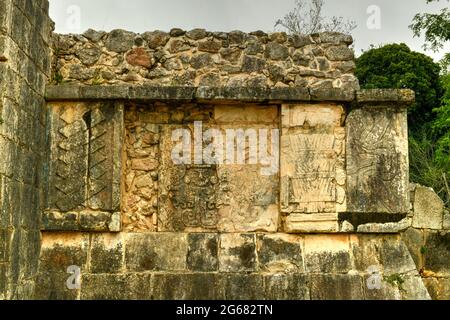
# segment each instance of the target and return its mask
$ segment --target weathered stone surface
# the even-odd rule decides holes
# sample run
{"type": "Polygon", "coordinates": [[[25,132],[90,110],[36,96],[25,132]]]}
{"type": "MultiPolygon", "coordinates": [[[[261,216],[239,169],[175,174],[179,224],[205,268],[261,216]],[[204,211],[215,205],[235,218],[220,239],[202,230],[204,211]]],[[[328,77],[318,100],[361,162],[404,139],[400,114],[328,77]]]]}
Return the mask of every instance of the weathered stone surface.
{"type": "Polygon", "coordinates": [[[272,275],[268,275],[264,277],[265,289],[265,294],[264,298],[271,300],[310,300],[309,289],[309,279],[306,275],[292,274],[274,274],[272,275]]]}
{"type": "Polygon", "coordinates": [[[186,270],[186,258],[188,250],[187,235],[180,233],[151,233],[149,234],[128,234],[126,241],[125,264],[128,271],[136,272],[149,271],[160,271],[175,270],[179,271],[186,270]]]}
{"type": "Polygon", "coordinates": [[[173,54],[181,52],[188,51],[190,48],[190,44],[186,41],[178,39],[174,39],[169,41],[168,46],[169,46],[168,51],[173,54]]]}
{"type": "Polygon", "coordinates": [[[338,274],[334,275],[310,275],[311,289],[311,299],[316,300],[360,300],[364,299],[363,280],[361,276],[357,275],[341,275],[338,274]]]}
{"type": "Polygon", "coordinates": [[[94,65],[99,59],[101,55],[101,51],[98,47],[92,46],[94,47],[84,49],[77,52],[76,54],[82,63],[88,66],[94,65]]]}
{"type": "Polygon", "coordinates": [[[112,212],[92,211],[82,210],[84,211],[72,211],[68,212],[50,211],[45,211],[42,216],[41,226],[41,230],[50,231],[89,231],[98,232],[102,231],[119,232],[121,229],[121,217],[120,212],[110,213],[112,212]]]}
{"type": "Polygon", "coordinates": [[[201,53],[192,57],[190,61],[191,65],[194,69],[200,69],[204,68],[209,67],[213,64],[213,61],[210,54],[208,53],[201,53]]]}
{"type": "Polygon", "coordinates": [[[191,30],[186,33],[186,36],[194,40],[199,40],[205,38],[207,35],[207,33],[205,29],[197,28],[192,30],[191,30]]]}
{"type": "Polygon", "coordinates": [[[256,249],[256,243],[255,234],[246,234],[232,233],[226,234],[220,234],[219,259],[219,270],[223,272],[247,272],[256,271],[257,266],[256,249]]]}
{"type": "Polygon", "coordinates": [[[423,266],[423,262],[422,255],[421,251],[423,251],[424,243],[424,234],[422,230],[413,228],[409,228],[401,234],[402,239],[409,250],[417,268],[419,271],[423,266]]]}
{"type": "Polygon", "coordinates": [[[206,40],[198,43],[198,47],[199,51],[207,52],[212,53],[218,53],[219,51],[222,47],[222,43],[218,41],[214,40],[206,40]]]}
{"type": "Polygon", "coordinates": [[[163,46],[167,43],[170,38],[169,34],[165,32],[156,30],[158,31],[148,32],[142,33],[142,37],[147,41],[148,45],[151,49],[155,49],[159,47],[163,46]]]}
{"type": "MultiPolygon", "coordinates": [[[[47,232],[43,233],[42,240],[40,258],[40,272],[60,272],[65,273],[68,267],[74,265],[80,267],[83,272],[87,270],[87,260],[89,244],[89,235],[85,234],[59,233],[51,233],[47,232]]],[[[67,278],[70,277],[68,273],[67,278]]]]}
{"type": "Polygon", "coordinates": [[[449,300],[450,298],[450,290],[448,289],[450,285],[450,279],[448,278],[423,278],[422,280],[426,287],[430,296],[433,300],[449,300]]]}
{"type": "Polygon", "coordinates": [[[183,35],[187,32],[179,28],[172,28],[169,33],[170,35],[170,36],[174,37],[178,37],[183,35]]]}
{"type": "Polygon", "coordinates": [[[261,270],[271,272],[300,272],[304,271],[303,264],[301,244],[302,238],[294,236],[281,234],[261,234],[257,236],[257,250],[259,266],[261,270]]]}
{"type": "Polygon", "coordinates": [[[360,225],[357,227],[357,231],[361,233],[397,233],[405,230],[411,226],[411,220],[410,218],[406,218],[398,222],[378,223],[372,223],[360,225]]]}
{"type": "Polygon", "coordinates": [[[438,275],[448,277],[450,273],[450,233],[446,232],[427,232],[425,236],[424,253],[424,266],[425,270],[430,271],[438,275]]]}
{"type": "Polygon", "coordinates": [[[345,171],[344,164],[345,148],[344,144],[345,134],[344,130],[341,126],[343,111],[340,106],[332,105],[311,106],[305,105],[283,105],[282,110],[281,165],[280,169],[281,181],[281,189],[280,193],[281,211],[287,215],[285,222],[285,229],[289,232],[335,232],[339,230],[336,212],[345,210],[345,171]]]}
{"type": "Polygon", "coordinates": [[[448,211],[444,211],[443,222],[443,229],[450,229],[450,213],[448,211]]]}
{"type": "Polygon", "coordinates": [[[412,225],[415,228],[434,229],[441,230],[443,225],[443,220],[444,204],[437,194],[431,189],[423,186],[417,185],[414,194],[415,194],[413,203],[414,209],[414,213],[412,225]]]}
{"type": "Polygon", "coordinates": [[[208,233],[193,233],[188,235],[187,268],[192,271],[218,271],[218,255],[219,239],[218,234],[208,233]]]}
{"type": "MultiPolygon", "coordinates": [[[[158,183],[159,175],[158,171],[159,163],[157,159],[157,155],[159,151],[160,131],[159,125],[152,123],[147,123],[138,119],[147,117],[147,113],[139,113],[134,106],[129,108],[125,116],[125,134],[126,160],[124,161],[125,167],[125,186],[122,207],[124,214],[123,220],[124,224],[124,229],[128,231],[155,231],[157,227],[158,195],[158,183]]],[[[153,118],[157,121],[157,115],[153,118]]]]}
{"type": "Polygon", "coordinates": [[[256,274],[227,274],[223,276],[224,295],[226,300],[260,300],[264,298],[264,279],[262,275],[256,274]]]}
{"type": "Polygon", "coordinates": [[[263,59],[251,56],[244,56],[243,61],[242,68],[242,72],[248,73],[255,72],[260,72],[264,69],[266,65],[266,61],[263,59]]]}
{"type": "Polygon", "coordinates": [[[265,56],[273,60],[282,60],[286,59],[289,55],[289,53],[288,49],[284,46],[278,43],[274,42],[269,42],[266,46],[265,56]]]}
{"type": "Polygon", "coordinates": [[[345,235],[306,235],[305,240],[304,255],[306,271],[310,273],[346,273],[351,269],[350,246],[349,236],[345,235]]]}
{"type": "Polygon", "coordinates": [[[18,1],[2,0],[0,4],[0,119],[0,177],[0,299],[16,299],[25,300],[33,298],[39,256],[40,244],[39,222],[44,194],[42,183],[42,163],[46,155],[43,151],[45,132],[43,124],[45,117],[45,109],[44,90],[50,74],[51,57],[50,40],[53,25],[48,15],[48,4],[47,0],[37,1],[18,1]]]}
{"type": "Polygon", "coordinates": [[[413,276],[406,276],[402,285],[403,290],[401,291],[403,300],[431,300],[430,294],[425,286],[421,277],[417,275],[413,276]]]}
{"type": "Polygon", "coordinates": [[[204,300],[223,299],[224,295],[220,275],[207,273],[196,273],[192,274],[155,274],[152,278],[152,286],[153,290],[152,299],[159,300],[204,300]]]}
{"type": "Polygon", "coordinates": [[[83,36],[92,41],[92,42],[96,42],[100,41],[102,37],[107,33],[103,31],[98,31],[91,29],[89,29],[83,33],[83,36]]]}
{"type": "MultiPolygon", "coordinates": [[[[353,259],[353,263],[356,270],[359,270],[364,272],[368,272],[371,268],[376,267],[381,273],[382,267],[381,257],[380,255],[379,248],[383,245],[382,238],[387,236],[382,237],[375,235],[350,235],[350,248],[353,259]]],[[[390,234],[388,237],[392,237],[390,234]]],[[[390,241],[393,238],[389,238],[390,241]]]]}
{"type": "Polygon", "coordinates": [[[363,284],[365,295],[365,300],[401,300],[402,296],[400,288],[395,284],[388,283],[384,280],[380,270],[377,269],[377,272],[372,273],[374,274],[365,275],[363,279],[363,284]],[[376,280],[376,283],[371,282],[376,280]]]}
{"type": "Polygon", "coordinates": [[[51,231],[63,231],[78,230],[79,226],[78,221],[78,212],[69,212],[63,213],[56,211],[50,211],[48,212],[44,212],[42,216],[41,229],[51,231]]]}
{"type": "Polygon", "coordinates": [[[325,52],[325,54],[329,60],[334,61],[340,61],[353,60],[354,58],[354,54],[352,50],[345,45],[340,46],[328,48],[325,52]]]}
{"type": "Polygon", "coordinates": [[[150,68],[153,64],[153,60],[149,53],[143,48],[136,48],[132,50],[126,55],[126,59],[128,63],[134,66],[141,66],[146,68],[150,68]]]}
{"type": "Polygon", "coordinates": [[[124,30],[117,29],[110,32],[107,37],[105,41],[105,45],[107,49],[114,52],[121,53],[128,51],[133,46],[135,34],[124,30]]]}
{"type": "Polygon", "coordinates": [[[122,235],[104,234],[92,235],[92,240],[90,252],[91,257],[90,268],[90,273],[120,273],[123,269],[124,243],[122,235]]]}
{"type": "MultiPolygon", "coordinates": [[[[59,104],[51,107],[49,123],[50,154],[49,198],[47,206],[52,211],[66,212],[86,209],[114,211],[119,208],[120,198],[120,179],[122,130],[123,126],[122,121],[123,113],[121,104],[113,104],[106,103],[90,105],[59,104]]],[[[110,214],[91,214],[85,210],[85,214],[80,214],[79,222],[81,227],[90,230],[106,230],[100,224],[109,222],[110,214]]]]}
{"type": "Polygon", "coordinates": [[[82,230],[91,231],[103,231],[108,230],[108,224],[111,217],[111,213],[106,212],[90,211],[81,211],[79,214],[79,225],[82,230]]]}
{"type": "Polygon", "coordinates": [[[189,231],[216,230],[218,221],[218,208],[223,205],[220,200],[221,189],[224,185],[218,181],[223,181],[223,178],[218,176],[216,165],[198,165],[184,166],[176,165],[172,162],[171,155],[174,146],[170,139],[172,132],[177,127],[165,126],[162,132],[162,142],[161,149],[162,159],[161,163],[159,196],[158,229],[161,231],[189,231]]]}
{"type": "Polygon", "coordinates": [[[302,214],[294,213],[288,215],[285,219],[285,224],[284,228],[286,232],[291,233],[322,233],[337,232],[340,230],[338,221],[335,213],[328,213],[302,214]]]}
{"type": "Polygon", "coordinates": [[[79,294],[79,290],[74,290],[68,289],[66,283],[67,279],[71,276],[69,273],[61,272],[40,272],[37,277],[35,286],[35,290],[32,297],[35,300],[76,300],[79,294]]]}
{"type": "Polygon", "coordinates": [[[385,275],[400,274],[411,272],[417,273],[416,266],[406,245],[397,237],[393,238],[389,238],[385,237],[385,238],[381,240],[379,251],[380,256],[381,260],[380,261],[383,266],[384,273],[385,275]]]}
{"type": "Polygon", "coordinates": [[[260,165],[250,165],[224,165],[218,167],[219,176],[227,177],[228,179],[225,187],[228,187],[227,196],[227,204],[218,209],[219,218],[217,226],[218,230],[225,232],[237,232],[262,231],[273,232],[277,231],[279,215],[278,210],[278,186],[275,174],[277,170],[273,170],[273,174],[269,175],[261,174],[266,167],[269,172],[272,168],[260,165]]]}
{"type": "Polygon", "coordinates": [[[347,208],[348,212],[407,213],[409,208],[408,198],[409,200],[408,189],[409,183],[406,110],[396,110],[378,107],[366,107],[361,109],[353,110],[347,118],[346,122],[347,142],[346,148],[347,152],[347,208]]]}
{"type": "Polygon", "coordinates": [[[341,223],[339,231],[342,232],[346,233],[355,231],[354,225],[349,222],[345,220],[341,223]]]}
{"type": "MultiPolygon", "coordinates": [[[[185,85],[199,84],[204,73],[213,73],[217,75],[217,83],[233,86],[240,84],[244,86],[265,86],[274,88],[280,86],[330,89],[339,88],[354,89],[358,88],[358,82],[352,72],[354,68],[352,51],[348,47],[349,40],[343,35],[318,35],[313,39],[309,36],[290,36],[279,32],[261,35],[247,34],[240,31],[210,33],[202,29],[196,29],[186,32],[180,29],[175,29],[168,33],[160,31],[148,32],[138,35],[121,30],[116,30],[106,34],[96,34],[91,31],[82,36],[76,35],[59,35],[54,47],[59,63],[54,67],[59,70],[55,70],[63,79],[81,83],[92,84],[98,81],[98,74],[102,75],[102,81],[109,84],[124,83],[151,84],[159,86],[173,86],[173,79],[189,76],[190,80],[180,81],[185,85]],[[79,52],[86,52],[91,48],[101,45],[102,57],[96,63],[76,64],[77,59],[71,59],[79,52]],[[148,72],[149,64],[153,65],[153,59],[149,59],[144,55],[136,55],[135,50],[146,51],[147,46],[150,50],[155,62],[159,65],[148,72]],[[202,69],[207,72],[193,72],[192,68],[198,70],[202,69]],[[250,78],[241,73],[254,73],[250,78]],[[131,65],[129,59],[133,56],[131,65]]],[[[88,60],[94,60],[88,55],[88,60]]]]}
{"type": "MultiPolygon", "coordinates": [[[[370,96],[375,95],[377,91],[384,95],[384,90],[393,91],[388,89],[355,91],[355,90],[336,88],[323,90],[304,87],[289,87],[277,86],[273,88],[249,88],[244,86],[218,87],[193,87],[194,83],[193,79],[196,75],[196,71],[188,71],[179,76],[174,74],[173,86],[166,86],[147,84],[140,85],[122,84],[103,86],[105,85],[75,85],[71,84],[55,85],[48,85],[46,89],[46,101],[101,100],[128,99],[151,102],[160,101],[191,101],[196,100],[222,102],[248,102],[255,103],[272,101],[276,103],[285,102],[300,102],[319,101],[348,102],[355,101],[355,95],[363,91],[370,96]],[[177,83],[184,77],[191,79],[188,85],[183,82],[177,83]]],[[[398,93],[388,94],[383,103],[389,102],[390,107],[398,101],[398,93]]],[[[402,103],[400,109],[405,108],[402,103]]],[[[234,71],[239,72],[240,68],[234,71]]]]}
{"type": "Polygon", "coordinates": [[[413,90],[407,89],[364,89],[357,92],[356,96],[356,100],[360,103],[367,103],[371,102],[374,103],[393,102],[398,103],[392,107],[404,108],[411,104],[415,101],[415,94],[413,90]]]}
{"type": "Polygon", "coordinates": [[[83,277],[82,287],[80,296],[82,300],[127,300],[148,299],[152,299],[151,274],[90,274],[83,277]]]}

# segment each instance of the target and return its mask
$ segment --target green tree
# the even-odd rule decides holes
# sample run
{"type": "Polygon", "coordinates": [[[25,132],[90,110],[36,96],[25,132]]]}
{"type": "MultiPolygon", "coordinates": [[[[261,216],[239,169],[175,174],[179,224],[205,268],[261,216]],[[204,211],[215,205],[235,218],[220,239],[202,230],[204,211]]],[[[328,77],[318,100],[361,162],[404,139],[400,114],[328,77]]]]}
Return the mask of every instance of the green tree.
{"type": "MultiPolygon", "coordinates": [[[[430,49],[436,52],[443,48],[445,42],[450,41],[450,12],[449,8],[444,8],[438,13],[433,14],[427,13],[420,13],[416,14],[410,27],[414,33],[414,36],[419,37],[424,33],[425,39],[424,49],[430,49]]],[[[450,59],[450,53],[446,53],[442,64],[448,67],[450,59]]],[[[441,0],[426,0],[427,3],[434,2],[438,2],[441,0]]],[[[445,0],[443,1],[449,2],[449,0],[445,0]]]]}
{"type": "Polygon", "coordinates": [[[373,48],[363,53],[356,61],[357,68],[356,75],[360,82],[361,87],[366,89],[381,88],[406,88],[414,90],[416,94],[416,102],[409,110],[409,125],[414,133],[429,125],[429,123],[435,116],[432,110],[440,105],[440,101],[442,94],[442,88],[439,80],[440,66],[429,57],[423,54],[417,52],[411,51],[406,44],[390,44],[379,48],[373,48]]]}

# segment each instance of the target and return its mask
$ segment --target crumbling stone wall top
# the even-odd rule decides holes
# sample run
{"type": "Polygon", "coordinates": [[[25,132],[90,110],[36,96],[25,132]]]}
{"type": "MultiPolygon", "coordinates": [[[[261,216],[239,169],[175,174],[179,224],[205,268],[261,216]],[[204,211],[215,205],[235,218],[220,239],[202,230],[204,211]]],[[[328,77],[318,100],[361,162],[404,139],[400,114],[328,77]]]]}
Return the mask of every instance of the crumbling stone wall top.
{"type": "Polygon", "coordinates": [[[203,29],[195,29],[187,32],[179,29],[173,29],[169,32],[157,31],[138,34],[122,30],[114,30],[109,33],[90,30],[81,35],[54,35],[54,44],[53,83],[111,84],[128,83],[162,86],[265,87],[299,87],[317,89],[332,89],[353,90],[359,88],[358,79],[353,75],[355,67],[353,50],[349,46],[353,41],[352,37],[344,34],[328,32],[306,36],[289,36],[284,33],[267,34],[261,31],[246,33],[239,31],[225,32],[208,32],[203,29]]]}

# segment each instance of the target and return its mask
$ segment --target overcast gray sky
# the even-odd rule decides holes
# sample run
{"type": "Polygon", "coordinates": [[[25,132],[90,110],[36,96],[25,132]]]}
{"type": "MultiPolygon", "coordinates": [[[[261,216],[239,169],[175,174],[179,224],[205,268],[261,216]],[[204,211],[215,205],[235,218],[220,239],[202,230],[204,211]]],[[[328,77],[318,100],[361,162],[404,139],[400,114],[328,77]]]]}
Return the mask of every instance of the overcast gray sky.
{"type": "MultiPolygon", "coordinates": [[[[179,27],[187,30],[199,27],[212,31],[223,31],[240,30],[248,32],[258,30],[269,32],[274,31],[274,25],[276,20],[282,17],[294,7],[295,0],[94,0],[50,0],[50,15],[56,23],[56,32],[63,33],[80,33],[89,28],[108,31],[118,28],[139,32],[154,30],[169,30],[174,27],[179,27]]],[[[414,38],[412,33],[408,26],[416,13],[421,12],[435,12],[450,4],[446,0],[442,0],[438,3],[426,4],[426,0],[325,0],[325,14],[347,17],[356,21],[359,27],[352,32],[355,39],[355,50],[357,54],[371,45],[403,42],[409,45],[413,50],[424,52],[422,39],[414,38]],[[367,20],[374,15],[375,11],[367,12],[368,8],[374,5],[380,9],[380,29],[367,28],[367,20]]],[[[448,42],[443,51],[437,53],[425,52],[436,60],[440,59],[445,53],[450,51],[448,42]]]]}

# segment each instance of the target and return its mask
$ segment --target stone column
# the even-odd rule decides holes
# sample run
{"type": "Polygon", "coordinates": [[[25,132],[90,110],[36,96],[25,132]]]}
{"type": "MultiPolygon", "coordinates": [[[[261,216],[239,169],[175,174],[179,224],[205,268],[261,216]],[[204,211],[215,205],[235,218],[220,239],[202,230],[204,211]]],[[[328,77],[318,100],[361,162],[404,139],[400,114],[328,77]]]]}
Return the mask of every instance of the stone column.
{"type": "Polygon", "coordinates": [[[414,101],[414,94],[408,90],[364,90],[357,93],[357,100],[356,107],[349,114],[346,121],[347,141],[346,145],[347,185],[347,213],[353,214],[353,221],[358,224],[365,223],[375,223],[394,222],[406,215],[409,209],[409,194],[408,189],[409,181],[408,141],[407,118],[407,106],[414,101]]]}

